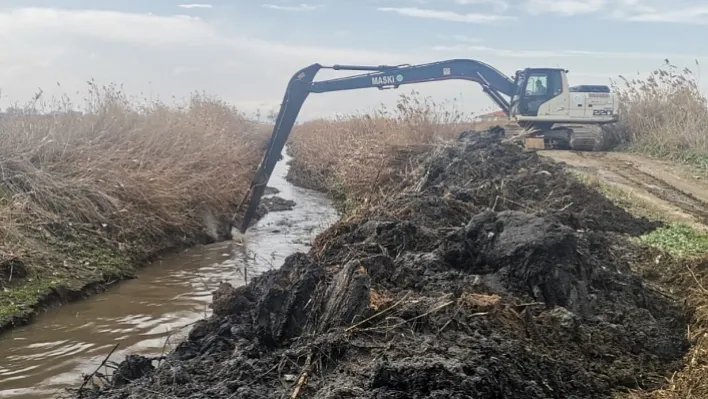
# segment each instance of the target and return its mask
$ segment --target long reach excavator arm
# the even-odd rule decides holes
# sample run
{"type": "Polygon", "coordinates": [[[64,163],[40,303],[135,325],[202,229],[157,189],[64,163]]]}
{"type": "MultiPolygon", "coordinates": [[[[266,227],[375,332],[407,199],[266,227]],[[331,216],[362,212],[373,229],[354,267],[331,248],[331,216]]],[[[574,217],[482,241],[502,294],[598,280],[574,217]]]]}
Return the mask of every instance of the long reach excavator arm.
{"type": "Polygon", "coordinates": [[[465,59],[455,59],[419,65],[379,66],[366,66],[344,65],[325,66],[318,64],[313,64],[297,72],[289,81],[274,128],[273,133],[261,162],[248,190],[245,194],[239,206],[241,208],[250,195],[250,201],[240,227],[241,233],[245,233],[255,215],[267,184],[302,107],[309,94],[369,88],[394,89],[402,85],[456,79],[478,82],[482,88],[501,109],[508,114],[510,106],[509,101],[501,95],[512,97],[516,91],[516,86],[514,81],[493,67],[478,61],[465,59]],[[350,71],[374,71],[369,73],[321,81],[314,81],[315,76],[322,69],[328,69],[350,71]]]}
{"type": "Polygon", "coordinates": [[[618,108],[607,87],[603,86],[596,90],[584,90],[583,86],[572,88],[568,86],[566,70],[558,68],[528,68],[518,71],[512,79],[488,64],[469,59],[454,59],[418,65],[374,66],[339,65],[329,66],[313,64],[298,71],[289,81],[274,128],[273,132],[262,160],[248,190],[241,201],[237,214],[250,196],[250,200],[240,228],[241,233],[245,233],[255,215],[267,184],[302,107],[309,94],[369,88],[394,89],[404,85],[455,79],[476,82],[507,116],[525,128],[531,128],[537,135],[543,132],[543,142],[553,146],[570,144],[573,149],[592,148],[595,143],[594,139],[576,125],[581,124],[598,126],[616,121],[618,108]],[[364,71],[368,73],[314,82],[315,75],[322,69],[349,71],[364,71]],[[572,127],[558,127],[557,124],[577,124],[572,127]]]}

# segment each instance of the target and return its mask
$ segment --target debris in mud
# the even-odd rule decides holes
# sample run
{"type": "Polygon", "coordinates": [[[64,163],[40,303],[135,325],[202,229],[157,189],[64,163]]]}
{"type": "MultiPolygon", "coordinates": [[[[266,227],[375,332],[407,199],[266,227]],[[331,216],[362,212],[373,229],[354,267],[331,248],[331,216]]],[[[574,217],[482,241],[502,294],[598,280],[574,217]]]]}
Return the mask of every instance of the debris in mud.
{"type": "Polygon", "coordinates": [[[111,382],[113,387],[121,387],[133,380],[135,380],[152,374],[154,370],[151,359],[136,355],[128,355],[125,360],[121,362],[114,374],[111,382]]]}
{"type": "Polygon", "coordinates": [[[274,187],[268,186],[267,186],[264,191],[264,195],[275,195],[281,192],[280,191],[280,190],[274,187]]]}
{"type": "Polygon", "coordinates": [[[188,336],[156,370],[120,388],[78,392],[80,398],[138,398],[149,392],[167,397],[232,398],[310,397],[320,399],[349,398],[601,398],[626,389],[656,386],[681,365],[687,347],[681,306],[647,287],[632,273],[624,259],[615,255],[624,238],[606,232],[636,233],[652,226],[648,221],[635,219],[563,173],[561,168],[486,136],[466,137],[460,146],[448,148],[424,161],[419,178],[410,180],[401,193],[361,218],[339,223],[319,236],[309,254],[297,253],[287,258],[281,269],[268,271],[238,289],[225,283],[213,294],[213,316],[197,323],[188,336]],[[163,378],[176,370],[186,378],[163,378]]]}
{"type": "Polygon", "coordinates": [[[269,212],[275,212],[288,211],[293,209],[296,204],[294,201],[281,198],[281,197],[274,196],[272,197],[266,197],[262,199],[262,202],[268,211],[269,212]]]}
{"type": "MultiPolygon", "coordinates": [[[[446,210],[468,207],[479,209],[515,210],[544,215],[553,215],[571,228],[618,232],[634,235],[640,235],[660,227],[661,223],[635,217],[615,205],[598,191],[590,190],[576,178],[567,173],[564,166],[544,158],[533,152],[527,152],[516,146],[502,143],[492,134],[465,132],[460,137],[461,145],[440,147],[434,155],[421,154],[419,173],[411,175],[402,188],[406,193],[406,206],[436,219],[439,215],[431,215],[417,203],[421,201],[430,201],[437,197],[452,203],[453,206],[442,206],[446,210]]],[[[440,224],[460,223],[460,217],[441,218],[440,224]]],[[[409,213],[402,217],[418,217],[409,213]]]]}

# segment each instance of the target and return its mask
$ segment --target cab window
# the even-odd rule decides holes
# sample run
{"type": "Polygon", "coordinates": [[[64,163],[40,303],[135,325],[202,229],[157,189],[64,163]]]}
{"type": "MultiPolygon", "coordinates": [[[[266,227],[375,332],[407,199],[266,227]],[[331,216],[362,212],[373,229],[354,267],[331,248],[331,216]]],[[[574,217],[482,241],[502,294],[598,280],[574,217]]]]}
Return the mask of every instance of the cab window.
{"type": "Polygon", "coordinates": [[[546,96],[548,93],[548,78],[546,74],[533,74],[528,77],[526,88],[526,94],[533,96],[546,96]]]}
{"type": "Polygon", "coordinates": [[[560,72],[556,71],[549,74],[549,82],[548,87],[550,91],[548,92],[555,96],[562,94],[562,78],[560,72]]]}

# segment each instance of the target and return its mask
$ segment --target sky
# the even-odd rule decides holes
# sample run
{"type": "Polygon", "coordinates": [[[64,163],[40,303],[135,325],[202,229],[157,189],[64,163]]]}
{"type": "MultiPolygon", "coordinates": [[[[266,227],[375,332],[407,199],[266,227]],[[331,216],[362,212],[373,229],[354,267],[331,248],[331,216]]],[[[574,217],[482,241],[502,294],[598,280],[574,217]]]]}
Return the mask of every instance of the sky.
{"type": "MultiPolygon", "coordinates": [[[[490,64],[508,75],[527,67],[561,67],[569,70],[570,85],[607,84],[618,76],[645,76],[668,58],[672,63],[697,70],[695,62],[707,63],[708,49],[701,44],[708,38],[708,2],[701,0],[314,0],[310,4],[297,0],[217,0],[206,3],[191,3],[167,0],[0,0],[0,107],[26,102],[41,88],[47,96],[63,93],[80,100],[88,88],[86,81],[120,84],[129,95],[170,101],[184,98],[197,91],[215,95],[248,113],[266,112],[279,106],[289,79],[301,68],[313,63],[374,65],[425,63],[457,58],[469,58],[490,64]]],[[[446,81],[404,86],[397,90],[369,89],[311,95],[301,112],[301,120],[369,110],[382,104],[393,105],[399,95],[415,90],[440,102],[455,99],[463,111],[477,113],[491,111],[493,104],[475,83],[462,81],[446,81]]],[[[344,75],[327,69],[317,76],[325,79],[344,75]]]]}

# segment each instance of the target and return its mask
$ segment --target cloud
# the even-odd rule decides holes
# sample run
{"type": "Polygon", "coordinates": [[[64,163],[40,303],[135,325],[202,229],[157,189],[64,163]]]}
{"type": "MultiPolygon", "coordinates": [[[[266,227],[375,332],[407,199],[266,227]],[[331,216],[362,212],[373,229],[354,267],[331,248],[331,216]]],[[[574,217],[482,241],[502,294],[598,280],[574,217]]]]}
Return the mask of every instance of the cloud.
{"type": "Polygon", "coordinates": [[[527,0],[525,6],[528,12],[532,14],[552,13],[559,14],[566,16],[572,16],[582,14],[594,13],[604,9],[608,2],[607,0],[527,0]]]}
{"type": "Polygon", "coordinates": [[[201,8],[210,8],[214,7],[210,4],[181,4],[177,7],[188,9],[201,8]]]}
{"type": "Polygon", "coordinates": [[[653,13],[658,11],[654,4],[652,0],[618,0],[614,7],[616,7],[615,12],[640,13],[653,13]]]}
{"type": "Polygon", "coordinates": [[[148,14],[139,14],[100,10],[69,10],[46,8],[22,8],[0,13],[0,34],[20,35],[25,34],[49,38],[58,33],[72,37],[91,37],[112,42],[135,43],[158,46],[167,44],[198,45],[221,40],[217,32],[200,18],[182,15],[168,16],[160,16],[148,14]]]}
{"type": "Polygon", "coordinates": [[[666,58],[692,60],[696,58],[701,58],[708,57],[708,51],[706,55],[684,54],[649,53],[645,52],[611,52],[576,50],[524,50],[508,49],[475,45],[438,45],[431,48],[435,51],[442,52],[468,53],[482,52],[510,58],[556,58],[561,57],[567,59],[577,58],[588,59],[612,59],[616,60],[623,59],[638,60],[661,61],[666,58]]]}
{"type": "Polygon", "coordinates": [[[484,41],[480,38],[467,36],[465,35],[455,34],[449,35],[439,34],[435,36],[442,40],[469,43],[479,43],[484,41]]]}
{"type": "MultiPolygon", "coordinates": [[[[677,0],[669,2],[665,0],[525,0],[524,7],[530,14],[537,15],[548,13],[569,16],[597,13],[602,13],[602,19],[611,19],[635,22],[658,23],[679,23],[708,24],[708,7],[703,0],[677,0]]],[[[458,0],[463,1],[485,1],[483,0],[458,0]]]]}
{"type": "Polygon", "coordinates": [[[623,19],[634,22],[673,23],[683,23],[704,24],[708,23],[708,6],[697,6],[680,9],[666,10],[658,10],[654,9],[634,14],[630,14],[614,15],[623,19]]]}
{"type": "MultiPolygon", "coordinates": [[[[206,17],[101,10],[29,7],[13,9],[0,9],[0,84],[2,91],[1,108],[15,101],[26,101],[41,87],[47,95],[67,93],[80,104],[86,88],[85,81],[93,78],[98,84],[113,82],[122,84],[126,92],[139,98],[160,96],[169,102],[172,96],[184,98],[194,91],[203,91],[216,95],[250,113],[259,107],[265,111],[281,102],[288,80],[301,68],[316,62],[326,65],[338,64],[417,64],[439,61],[454,52],[456,58],[476,57],[511,75],[516,69],[536,63],[596,74],[589,82],[603,81],[601,76],[613,76],[614,71],[650,69],[666,57],[676,58],[667,53],[654,58],[646,54],[583,52],[579,50],[530,49],[518,50],[497,48],[484,31],[474,32],[436,27],[431,40],[440,40],[435,50],[405,42],[392,36],[380,46],[370,46],[365,37],[348,46],[332,40],[333,45],[321,45],[317,38],[322,36],[322,29],[315,24],[302,27],[301,37],[315,37],[309,41],[297,41],[291,37],[265,40],[279,28],[247,14],[247,10],[223,8],[223,13],[206,17]]],[[[380,104],[393,105],[402,91],[352,90],[311,96],[303,108],[301,120],[376,107],[380,104]]],[[[491,104],[476,84],[461,85],[459,80],[401,87],[405,93],[413,89],[436,99],[463,98],[464,110],[474,112],[491,104]]],[[[347,74],[341,71],[322,70],[317,79],[339,77],[347,74]]],[[[403,20],[409,24],[417,20],[403,20]]],[[[389,6],[395,0],[386,0],[389,6]]]]}
{"type": "MultiPolygon", "coordinates": [[[[47,96],[68,94],[79,104],[84,96],[87,80],[95,79],[99,84],[113,82],[121,84],[130,95],[144,97],[139,93],[149,93],[153,97],[160,94],[169,101],[170,97],[184,98],[194,91],[206,91],[245,108],[244,112],[253,112],[255,104],[279,104],[289,79],[300,69],[315,62],[324,64],[390,64],[419,63],[427,61],[426,56],[413,53],[355,49],[346,47],[273,41],[251,36],[252,31],[246,23],[249,16],[229,16],[229,24],[221,24],[183,15],[159,15],[113,11],[39,8],[0,10],[0,84],[2,90],[1,109],[16,101],[25,102],[41,87],[47,96]]],[[[341,94],[335,93],[313,97],[303,110],[303,118],[328,115],[383,102],[394,103],[399,93],[374,93],[358,91],[341,94]]],[[[339,72],[322,70],[319,79],[343,75],[339,72]]]]}
{"type": "Polygon", "coordinates": [[[419,4],[429,4],[429,3],[434,0],[364,0],[370,3],[385,3],[389,4],[393,2],[398,2],[410,4],[412,3],[419,4]]]}
{"type": "Polygon", "coordinates": [[[498,56],[518,58],[545,58],[567,56],[567,54],[551,50],[511,50],[487,47],[485,46],[477,46],[455,45],[451,46],[439,45],[432,48],[434,51],[447,52],[455,52],[471,54],[481,52],[490,53],[498,56]]]}
{"type": "Polygon", "coordinates": [[[505,20],[512,20],[516,18],[511,16],[489,14],[473,13],[459,13],[452,11],[447,11],[426,9],[411,7],[398,8],[390,7],[382,7],[377,10],[385,12],[391,12],[410,17],[442,20],[452,22],[475,23],[488,23],[505,20]]]}
{"type": "Polygon", "coordinates": [[[503,12],[509,9],[509,3],[504,0],[455,0],[456,4],[465,6],[466,5],[476,5],[487,4],[492,5],[497,12],[503,12]]]}
{"type": "Polygon", "coordinates": [[[300,4],[294,6],[282,5],[266,4],[262,4],[263,7],[277,10],[294,11],[309,11],[318,9],[322,7],[322,5],[318,5],[300,4]]]}

